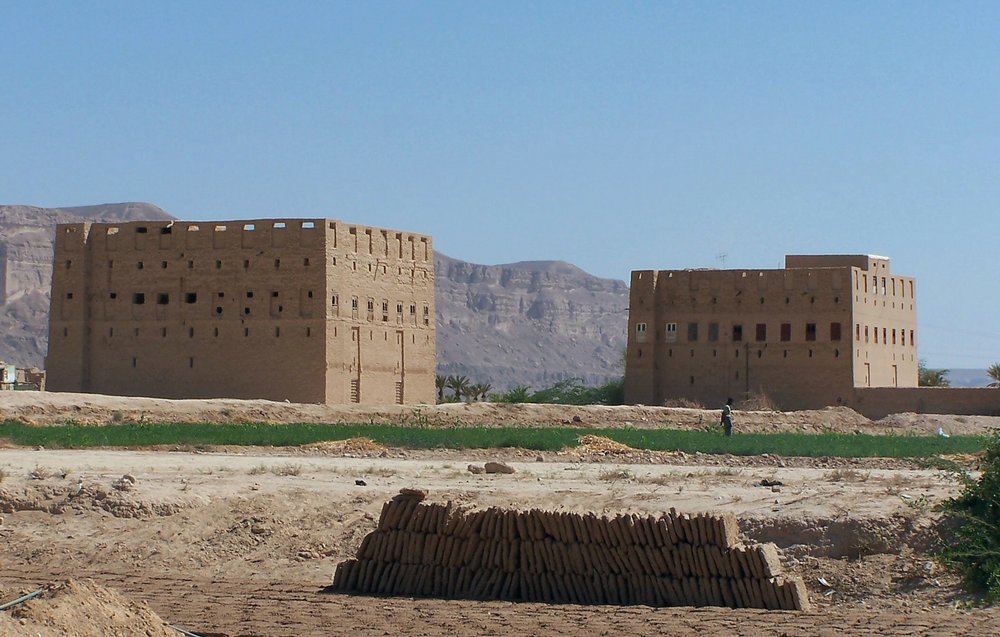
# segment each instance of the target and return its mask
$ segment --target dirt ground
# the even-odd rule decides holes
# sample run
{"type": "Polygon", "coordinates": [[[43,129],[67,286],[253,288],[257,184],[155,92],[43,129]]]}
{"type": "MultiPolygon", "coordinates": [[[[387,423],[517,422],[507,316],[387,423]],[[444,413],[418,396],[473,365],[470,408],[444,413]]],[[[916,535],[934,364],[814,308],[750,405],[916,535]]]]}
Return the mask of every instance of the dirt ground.
{"type": "MultiPolygon", "coordinates": [[[[949,476],[902,461],[717,456],[637,453],[621,456],[590,452],[540,453],[522,450],[416,452],[321,445],[315,448],[257,449],[230,447],[197,451],[147,450],[37,450],[0,445],[0,603],[52,582],[81,581],[76,599],[105,603],[84,616],[123,616],[125,604],[143,618],[150,611],[145,630],[158,635],[157,619],[204,636],[325,635],[533,635],[557,633],[667,635],[975,635],[1000,633],[1000,610],[971,610],[954,577],[940,568],[926,553],[935,540],[933,505],[958,490],[949,476]],[[375,522],[382,503],[404,487],[422,488],[433,501],[594,512],[733,511],[747,540],[775,542],[784,553],[787,568],[805,580],[815,609],[805,613],[748,610],[557,605],[332,595],[323,592],[338,562],[352,555],[375,522]],[[466,465],[490,459],[509,462],[515,474],[470,474],[466,465]]],[[[142,412],[147,420],[210,420],[227,409],[231,420],[271,420],[245,417],[260,407],[229,400],[197,410],[193,401],[171,401],[159,412],[143,399],[87,398],[93,402],[75,410],[71,398],[42,394],[47,401],[23,406],[2,398],[0,417],[55,423],[74,410],[77,422],[125,421],[142,412]]],[[[583,426],[595,427],[683,420],[696,427],[698,411],[637,408],[504,408],[478,406],[437,408],[426,418],[453,418],[466,424],[523,425],[581,419],[583,426]],[[477,408],[502,414],[487,422],[477,408]]],[[[846,410],[759,416],[760,426],[810,430],[939,427],[927,418],[912,417],[910,425],[871,423],[846,410]]],[[[41,621],[66,621],[73,609],[64,601],[60,612],[34,607],[29,617],[0,619],[0,635],[70,634],[45,631],[41,621]]],[[[994,421],[933,416],[939,422],[980,432],[994,426],[994,421]]],[[[408,413],[385,410],[345,415],[344,420],[395,418],[408,413]]],[[[279,403],[263,403],[275,421],[283,412],[279,403]]],[[[292,405],[288,420],[305,421],[292,405]]],[[[317,413],[310,420],[335,420],[317,413]]]]}
{"type": "MultiPolygon", "coordinates": [[[[286,403],[261,400],[176,400],[46,392],[1,392],[0,397],[0,421],[16,420],[31,424],[138,422],[295,423],[336,423],[341,422],[455,427],[468,426],[529,426],[568,425],[584,429],[625,427],[646,428],[702,429],[717,426],[720,410],[633,406],[569,406],[526,404],[463,403],[416,406],[390,405],[375,407],[348,405],[321,405],[286,403]]],[[[738,411],[734,413],[738,431],[753,432],[786,431],[864,433],[936,433],[939,428],[950,434],[979,434],[1000,428],[1000,417],[923,414],[895,414],[874,422],[845,406],[792,412],[756,411],[738,411]]]]}

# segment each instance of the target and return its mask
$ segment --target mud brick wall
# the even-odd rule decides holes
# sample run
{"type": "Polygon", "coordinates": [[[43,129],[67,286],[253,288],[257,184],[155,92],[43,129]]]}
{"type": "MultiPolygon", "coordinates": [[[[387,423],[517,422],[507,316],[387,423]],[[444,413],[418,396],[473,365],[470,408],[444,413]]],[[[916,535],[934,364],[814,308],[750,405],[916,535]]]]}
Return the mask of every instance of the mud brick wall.
{"type": "Polygon", "coordinates": [[[355,558],[339,563],[331,590],[367,594],[565,603],[667,606],[724,606],[735,608],[802,610],[809,608],[806,590],[800,578],[783,577],[778,551],[773,544],[741,545],[736,517],[729,515],[682,515],[673,510],[660,516],[619,515],[613,518],[577,513],[503,509],[469,510],[447,504],[426,504],[414,497],[398,497],[384,504],[376,530],[364,538],[355,558]]]}

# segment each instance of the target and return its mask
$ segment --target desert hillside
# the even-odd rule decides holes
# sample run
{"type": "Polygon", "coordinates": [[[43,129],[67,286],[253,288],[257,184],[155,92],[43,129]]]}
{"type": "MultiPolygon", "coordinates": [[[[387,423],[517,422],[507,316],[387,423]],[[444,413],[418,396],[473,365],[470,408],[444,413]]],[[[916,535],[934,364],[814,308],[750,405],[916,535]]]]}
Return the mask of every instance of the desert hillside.
{"type": "MultiPolygon", "coordinates": [[[[438,368],[440,374],[464,374],[475,382],[491,383],[497,391],[523,383],[537,389],[567,377],[579,377],[594,384],[621,373],[619,365],[624,348],[629,287],[622,281],[597,278],[566,262],[540,261],[491,266],[468,263],[436,253],[436,284],[438,319],[438,368]]],[[[41,208],[29,206],[0,206],[0,361],[26,366],[43,366],[46,349],[53,237],[55,224],[82,221],[162,220],[175,218],[154,205],[141,202],[65,208],[41,208]]]]}

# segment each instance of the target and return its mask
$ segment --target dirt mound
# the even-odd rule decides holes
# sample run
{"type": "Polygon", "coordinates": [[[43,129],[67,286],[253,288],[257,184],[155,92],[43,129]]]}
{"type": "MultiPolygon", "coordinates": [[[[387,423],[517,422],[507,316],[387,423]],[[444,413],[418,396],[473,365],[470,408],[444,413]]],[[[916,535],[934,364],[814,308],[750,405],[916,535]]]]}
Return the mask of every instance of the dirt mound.
{"type": "Polygon", "coordinates": [[[179,634],[151,610],[145,602],[135,602],[110,589],[99,586],[91,582],[69,580],[63,583],[50,586],[39,596],[0,614],[0,636],[49,637],[132,637],[138,635],[153,637],[175,637],[179,634]]]}
{"type": "Polygon", "coordinates": [[[0,488],[0,512],[37,511],[54,514],[60,514],[71,511],[103,510],[118,518],[147,518],[169,516],[203,503],[196,499],[182,499],[156,500],[143,497],[131,491],[135,482],[131,482],[128,490],[123,489],[116,480],[109,489],[99,484],[70,483],[50,484],[41,481],[29,483],[19,488],[0,488]]]}
{"type": "Polygon", "coordinates": [[[640,451],[622,443],[617,442],[606,437],[593,435],[584,435],[579,438],[580,444],[572,450],[581,455],[635,455],[640,451]]]}
{"type": "Polygon", "coordinates": [[[324,441],[302,445],[302,450],[315,451],[327,453],[368,454],[377,454],[386,451],[386,447],[366,437],[358,437],[345,440],[329,441],[324,441]]]}

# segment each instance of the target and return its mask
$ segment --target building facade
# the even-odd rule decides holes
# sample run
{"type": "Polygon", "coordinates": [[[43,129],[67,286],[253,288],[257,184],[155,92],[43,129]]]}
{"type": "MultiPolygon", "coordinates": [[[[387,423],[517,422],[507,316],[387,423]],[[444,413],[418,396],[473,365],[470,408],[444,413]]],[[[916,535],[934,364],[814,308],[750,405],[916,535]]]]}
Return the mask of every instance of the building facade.
{"type": "Polygon", "coordinates": [[[48,390],[175,398],[258,398],[310,403],[434,403],[436,359],[433,250],[431,237],[325,220],[290,219],[212,222],[144,222],[58,225],[55,245],[47,370],[48,390]]]}
{"type": "Polygon", "coordinates": [[[869,255],[787,255],[784,269],[750,270],[673,270],[632,272],[626,369],[626,403],[658,405],[681,398],[708,406],[721,406],[729,396],[737,400],[756,395],[765,396],[782,409],[803,409],[855,403],[855,388],[917,387],[918,375],[915,280],[891,274],[889,258],[869,255]]]}

